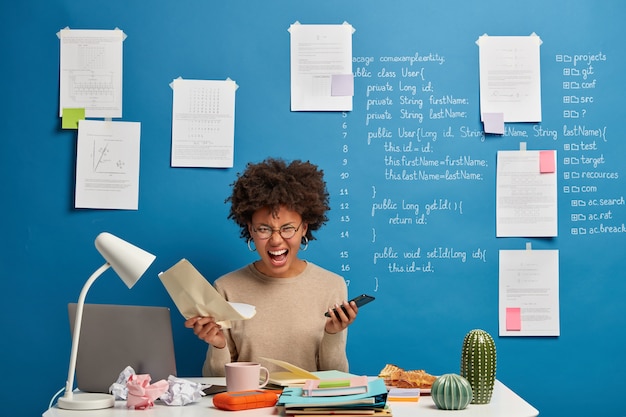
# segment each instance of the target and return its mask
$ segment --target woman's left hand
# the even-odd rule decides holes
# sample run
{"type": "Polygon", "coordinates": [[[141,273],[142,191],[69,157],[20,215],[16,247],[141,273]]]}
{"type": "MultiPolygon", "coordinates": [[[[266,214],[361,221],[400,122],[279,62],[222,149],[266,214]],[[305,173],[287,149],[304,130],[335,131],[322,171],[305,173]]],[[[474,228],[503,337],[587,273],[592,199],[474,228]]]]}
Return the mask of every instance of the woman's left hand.
{"type": "Polygon", "coordinates": [[[333,308],[329,308],[330,318],[327,319],[325,327],[325,331],[330,334],[335,334],[347,328],[356,318],[358,312],[358,308],[354,302],[350,302],[344,301],[341,306],[338,305],[333,308]]]}

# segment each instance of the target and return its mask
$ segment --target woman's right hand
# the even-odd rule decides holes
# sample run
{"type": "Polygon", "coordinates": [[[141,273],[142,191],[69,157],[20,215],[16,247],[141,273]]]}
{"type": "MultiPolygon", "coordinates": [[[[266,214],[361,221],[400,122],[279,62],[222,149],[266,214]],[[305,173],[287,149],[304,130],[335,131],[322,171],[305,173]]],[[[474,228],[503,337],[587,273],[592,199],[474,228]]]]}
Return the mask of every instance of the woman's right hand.
{"type": "Polygon", "coordinates": [[[226,347],[226,340],[220,325],[216,323],[213,317],[208,317],[196,316],[185,321],[185,327],[193,329],[195,335],[200,339],[219,349],[226,347]]]}

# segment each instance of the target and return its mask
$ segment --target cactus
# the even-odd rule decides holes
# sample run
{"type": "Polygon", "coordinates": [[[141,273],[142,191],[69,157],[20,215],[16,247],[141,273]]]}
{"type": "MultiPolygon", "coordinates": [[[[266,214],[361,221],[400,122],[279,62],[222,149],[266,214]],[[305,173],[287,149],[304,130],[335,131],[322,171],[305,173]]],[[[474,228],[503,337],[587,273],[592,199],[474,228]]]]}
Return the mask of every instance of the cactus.
{"type": "Polygon", "coordinates": [[[431,389],[431,396],[437,408],[447,410],[460,410],[465,409],[472,399],[472,387],[467,379],[457,374],[444,374],[437,378],[434,382],[431,389]]]}
{"type": "Polygon", "coordinates": [[[492,397],[495,380],[496,370],[496,352],[495,343],[491,335],[483,330],[475,329],[467,333],[463,342],[461,357],[461,364],[460,375],[468,380],[473,390],[473,397],[472,404],[486,404],[490,402],[492,397]]]}

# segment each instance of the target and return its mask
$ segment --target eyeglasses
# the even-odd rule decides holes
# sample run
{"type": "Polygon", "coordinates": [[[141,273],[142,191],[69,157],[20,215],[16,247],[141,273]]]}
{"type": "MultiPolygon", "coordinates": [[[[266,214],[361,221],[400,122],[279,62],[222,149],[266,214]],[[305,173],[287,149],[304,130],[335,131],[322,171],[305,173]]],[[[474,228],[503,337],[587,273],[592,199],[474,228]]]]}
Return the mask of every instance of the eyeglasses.
{"type": "Polygon", "coordinates": [[[252,229],[256,234],[259,239],[265,240],[271,238],[274,232],[278,232],[280,236],[284,239],[289,239],[295,236],[296,232],[300,229],[302,222],[296,227],[292,225],[284,225],[278,229],[274,229],[267,226],[252,227],[252,229]]]}

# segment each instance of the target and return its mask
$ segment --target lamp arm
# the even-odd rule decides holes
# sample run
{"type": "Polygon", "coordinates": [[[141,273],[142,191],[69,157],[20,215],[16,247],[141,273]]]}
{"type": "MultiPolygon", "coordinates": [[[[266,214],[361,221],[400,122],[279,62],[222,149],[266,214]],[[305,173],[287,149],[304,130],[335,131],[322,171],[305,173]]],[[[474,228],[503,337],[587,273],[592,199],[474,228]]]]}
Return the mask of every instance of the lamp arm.
{"type": "Polygon", "coordinates": [[[79,342],[83,311],[84,304],[88,290],[96,279],[110,267],[110,264],[107,262],[94,272],[86,282],[81,290],[77,304],[72,342],[70,361],[67,379],[65,389],[64,398],[70,398],[72,397],[75,372],[79,342]]]}

